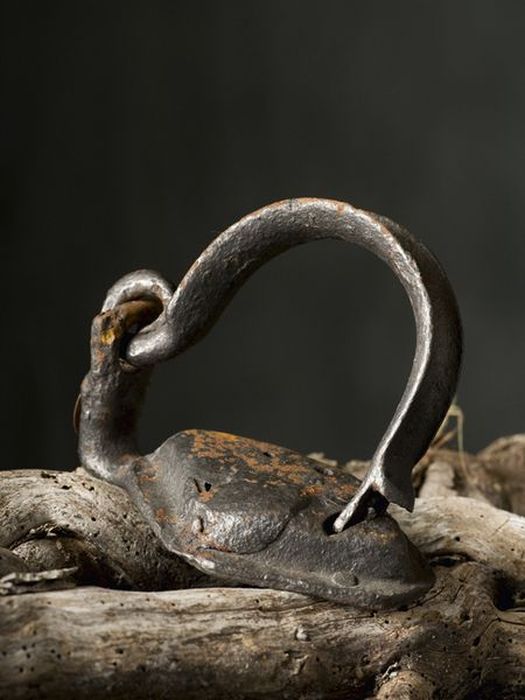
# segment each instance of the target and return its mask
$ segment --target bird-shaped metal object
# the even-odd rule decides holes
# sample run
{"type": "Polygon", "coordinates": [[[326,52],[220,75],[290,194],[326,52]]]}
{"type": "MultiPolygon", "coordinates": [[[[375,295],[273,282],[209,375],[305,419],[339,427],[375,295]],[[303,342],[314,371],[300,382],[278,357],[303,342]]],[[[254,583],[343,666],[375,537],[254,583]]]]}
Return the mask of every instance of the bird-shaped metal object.
{"type": "Polygon", "coordinates": [[[355,208],[345,203],[320,199],[298,199],[279,202],[250,214],[218,236],[202,253],[176,289],[155,272],[141,270],[126,276],[113,286],[92,326],[91,368],[82,385],[78,419],[80,461],[91,472],[124,488],[167,548],[205,572],[232,582],[304,592],[331,600],[377,609],[405,604],[423,594],[433,584],[433,572],[386,511],[389,501],[411,510],[415,501],[410,471],[426,451],[445,416],[455,392],[461,357],[461,328],[456,301],[447,277],[432,254],[401,227],[385,218],[355,208]],[[243,282],[266,261],[297,244],[330,238],[358,244],[387,262],[409,295],[416,323],[416,351],[407,386],[363,481],[287,449],[254,440],[211,431],[185,430],[170,438],[153,453],[143,457],[136,448],[135,431],[138,411],[152,367],[158,362],[179,354],[204,337],[243,282]]]}

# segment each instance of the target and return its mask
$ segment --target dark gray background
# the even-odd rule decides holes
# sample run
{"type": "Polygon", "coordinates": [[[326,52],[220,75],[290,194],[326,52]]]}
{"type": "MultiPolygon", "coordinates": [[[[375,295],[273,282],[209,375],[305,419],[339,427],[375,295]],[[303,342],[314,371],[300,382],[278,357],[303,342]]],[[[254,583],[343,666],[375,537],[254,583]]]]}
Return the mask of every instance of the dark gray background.
{"type": "MultiPolygon", "coordinates": [[[[459,398],[466,415],[466,447],[474,451],[498,436],[523,430],[525,417],[525,294],[524,179],[525,147],[525,3],[513,1],[345,1],[105,2],[2,3],[2,297],[0,370],[3,378],[1,463],[5,467],[73,467],[76,459],[70,416],[80,381],[88,365],[89,325],[109,285],[128,270],[151,266],[176,281],[211,238],[242,215],[274,200],[301,195],[334,197],[386,215],[405,225],[437,254],[448,272],[460,301],[466,334],[465,363],[459,398]]],[[[147,402],[142,428],[144,449],[155,447],[165,436],[185,427],[215,428],[266,439],[305,451],[321,449],[338,458],[370,456],[401,394],[412,360],[414,334],[408,301],[386,267],[361,250],[335,243],[317,243],[291,252],[268,265],[247,284],[212,333],[201,344],[157,372],[147,402]]]]}

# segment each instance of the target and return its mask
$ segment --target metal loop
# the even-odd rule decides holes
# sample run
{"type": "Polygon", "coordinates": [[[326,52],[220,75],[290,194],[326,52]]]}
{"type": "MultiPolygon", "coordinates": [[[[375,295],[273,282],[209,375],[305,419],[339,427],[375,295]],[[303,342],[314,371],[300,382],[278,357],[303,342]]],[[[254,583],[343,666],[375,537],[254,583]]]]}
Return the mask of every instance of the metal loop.
{"type": "MultiPolygon", "coordinates": [[[[162,311],[154,321],[140,330],[134,337],[133,342],[139,342],[142,348],[153,353],[159,345],[159,341],[166,326],[165,314],[174,294],[175,288],[173,284],[165,279],[156,271],[144,269],[129,273],[118,280],[110,289],[107,294],[102,308],[103,312],[113,309],[122,304],[131,301],[149,299],[160,301],[162,305],[162,311]]],[[[145,366],[143,362],[137,362],[132,359],[131,354],[128,349],[125,359],[131,365],[137,367],[145,366]]]]}
{"type": "Polygon", "coordinates": [[[167,281],[157,272],[152,270],[142,269],[126,274],[115,283],[109,290],[106,295],[102,308],[102,312],[108,311],[125,302],[143,299],[156,299],[160,300],[164,307],[167,307],[174,293],[174,285],[167,281]]]}

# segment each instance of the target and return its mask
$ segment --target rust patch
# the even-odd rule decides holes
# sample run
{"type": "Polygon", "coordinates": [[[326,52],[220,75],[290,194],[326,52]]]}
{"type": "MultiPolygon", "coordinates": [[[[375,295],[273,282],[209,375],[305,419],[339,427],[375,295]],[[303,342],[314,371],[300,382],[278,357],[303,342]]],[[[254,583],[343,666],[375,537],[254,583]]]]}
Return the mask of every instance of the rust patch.
{"type": "Polygon", "coordinates": [[[358,486],[350,482],[342,481],[340,482],[336,481],[336,477],[329,477],[331,481],[337,482],[332,484],[332,486],[343,498],[348,499],[352,497],[357,491],[358,486]]]}
{"type": "Polygon", "coordinates": [[[197,458],[217,460],[222,460],[232,463],[237,462],[252,472],[266,474],[282,478],[285,482],[299,484],[304,483],[304,479],[311,476],[311,469],[304,465],[304,457],[293,452],[269,443],[260,442],[226,433],[211,431],[185,431],[193,437],[193,443],[191,451],[197,458]]]}
{"type": "Polygon", "coordinates": [[[303,496],[317,496],[321,494],[323,490],[322,484],[313,484],[307,486],[301,490],[300,495],[303,496]]]}
{"type": "Polygon", "coordinates": [[[156,466],[150,462],[145,461],[140,463],[136,469],[136,473],[138,482],[142,484],[154,482],[158,481],[159,475],[158,470],[156,466]]]}
{"type": "MultiPolygon", "coordinates": [[[[271,444],[216,431],[187,430],[183,433],[191,438],[188,455],[197,460],[210,460],[212,466],[217,463],[230,469],[233,476],[241,472],[246,483],[260,483],[263,488],[277,488],[289,486],[300,487],[300,495],[309,496],[324,496],[332,498],[349,500],[357,491],[357,485],[346,474],[328,475],[317,469],[315,462],[293,451],[271,444]]],[[[204,492],[202,484],[196,484],[200,499],[208,501],[212,496],[210,491],[204,492]]]]}
{"type": "Polygon", "coordinates": [[[106,330],[101,332],[99,339],[100,343],[106,346],[112,346],[118,338],[118,336],[113,327],[106,330]]]}
{"type": "Polygon", "coordinates": [[[160,524],[176,524],[177,520],[176,516],[168,514],[164,507],[159,507],[154,512],[154,517],[156,521],[160,524]]]}
{"type": "Polygon", "coordinates": [[[204,502],[209,502],[214,496],[215,495],[213,490],[209,490],[207,491],[200,491],[199,494],[199,499],[204,502]]]}
{"type": "Polygon", "coordinates": [[[142,474],[138,476],[138,479],[139,483],[148,483],[155,482],[159,479],[156,475],[142,474]]]}

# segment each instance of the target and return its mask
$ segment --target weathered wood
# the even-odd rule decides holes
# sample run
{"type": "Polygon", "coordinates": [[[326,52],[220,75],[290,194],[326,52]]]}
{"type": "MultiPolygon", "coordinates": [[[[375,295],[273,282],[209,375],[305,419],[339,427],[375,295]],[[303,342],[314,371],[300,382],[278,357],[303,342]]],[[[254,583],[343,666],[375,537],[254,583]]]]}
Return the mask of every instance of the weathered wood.
{"type": "Polygon", "coordinates": [[[455,559],[464,559],[488,566],[493,570],[499,572],[508,580],[525,583],[525,518],[494,507],[486,503],[469,498],[449,496],[416,500],[416,506],[412,515],[398,507],[391,506],[391,512],[412,541],[430,558],[455,559]]]}
{"type": "Polygon", "coordinates": [[[500,485],[502,496],[503,507],[515,513],[525,516],[525,435],[514,435],[497,440],[479,454],[487,473],[500,485]]]}
{"type": "Polygon", "coordinates": [[[0,472],[0,546],[10,551],[30,565],[33,571],[76,567],[75,579],[77,583],[146,590],[187,587],[207,578],[164,549],[121,488],[91,477],[82,468],[71,472],[44,470],[21,470],[0,472]]]}
{"type": "Polygon", "coordinates": [[[441,697],[455,698],[478,690],[482,680],[484,697],[494,697],[495,692],[525,691],[525,614],[497,610],[493,574],[480,564],[465,563],[452,568],[439,567],[436,589],[421,606],[376,616],[289,593],[254,589],[202,589],[144,594],[91,588],[8,597],[2,603],[0,652],[3,656],[2,693],[12,698],[24,697],[30,687],[36,697],[59,698],[109,697],[113,698],[320,697],[364,697],[379,689],[402,671],[414,674],[441,697]]]}
{"type": "Polygon", "coordinates": [[[475,457],[442,450],[429,456],[417,475],[421,494],[413,514],[391,509],[409,536],[433,561],[438,583],[418,605],[388,613],[368,613],[290,593],[250,588],[186,588],[203,583],[201,576],[162,549],[121,489],[92,479],[83,472],[13,472],[0,474],[0,546],[14,553],[32,569],[75,567],[78,588],[0,596],[0,698],[81,698],[250,698],[273,697],[329,698],[525,698],[525,518],[495,506],[511,502],[503,480],[518,481],[519,460],[513,450],[513,468],[508,467],[499,449],[492,464],[489,451],[475,457]],[[104,588],[86,585],[103,582],[104,588]]]}

